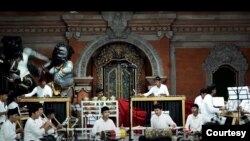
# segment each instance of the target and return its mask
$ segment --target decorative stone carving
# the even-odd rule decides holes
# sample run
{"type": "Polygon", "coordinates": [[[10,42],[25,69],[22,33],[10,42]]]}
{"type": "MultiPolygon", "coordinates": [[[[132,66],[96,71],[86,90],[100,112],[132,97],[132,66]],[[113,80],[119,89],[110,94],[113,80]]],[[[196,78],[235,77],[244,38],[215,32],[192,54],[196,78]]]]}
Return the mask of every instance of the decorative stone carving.
{"type": "Polygon", "coordinates": [[[151,44],[150,44],[145,40],[141,37],[136,34],[132,33],[125,39],[121,38],[113,39],[109,38],[108,35],[104,35],[96,37],[96,39],[89,42],[81,53],[80,52],[81,55],[78,60],[75,67],[76,73],[78,77],[84,76],[88,75],[86,73],[87,65],[91,57],[95,52],[97,50],[103,46],[110,43],[115,42],[126,42],[131,44],[137,47],[144,52],[147,57],[149,60],[152,67],[152,76],[156,76],[157,75],[161,76],[163,75],[162,64],[161,60],[158,54],[151,44]]]}
{"type": "Polygon", "coordinates": [[[234,45],[219,45],[214,48],[211,53],[208,57],[203,64],[203,67],[206,72],[207,82],[209,84],[213,83],[212,82],[213,73],[221,66],[224,65],[229,65],[235,69],[238,73],[238,80],[239,80],[238,84],[240,85],[244,85],[244,77],[246,72],[248,68],[248,64],[245,57],[242,54],[238,47],[234,45]]]}
{"type": "Polygon", "coordinates": [[[160,39],[164,37],[165,35],[168,39],[172,39],[173,35],[173,31],[165,31],[159,30],[158,32],[157,30],[157,35],[156,36],[160,39]]]}
{"type": "Polygon", "coordinates": [[[79,39],[81,35],[81,33],[79,32],[65,32],[65,35],[67,39],[71,39],[73,36],[75,39],[79,39]]]}
{"type": "Polygon", "coordinates": [[[133,16],[133,12],[102,12],[103,19],[108,22],[108,26],[107,33],[108,34],[110,38],[127,38],[127,36],[130,32],[129,28],[127,27],[127,23],[133,16]]]}

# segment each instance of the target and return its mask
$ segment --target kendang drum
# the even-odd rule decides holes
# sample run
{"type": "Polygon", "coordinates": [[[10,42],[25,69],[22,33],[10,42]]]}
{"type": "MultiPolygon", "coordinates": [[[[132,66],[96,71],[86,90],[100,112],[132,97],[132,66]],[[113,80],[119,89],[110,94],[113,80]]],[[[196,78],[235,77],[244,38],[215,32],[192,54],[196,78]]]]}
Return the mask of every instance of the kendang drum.
{"type": "Polygon", "coordinates": [[[126,137],[126,130],[118,128],[115,130],[110,130],[102,131],[101,134],[101,140],[112,140],[121,139],[125,139],[126,137]]]}
{"type": "Polygon", "coordinates": [[[145,131],[145,135],[146,139],[155,139],[165,137],[171,137],[172,135],[173,134],[171,129],[170,128],[164,129],[151,128],[147,128],[145,131]]]}

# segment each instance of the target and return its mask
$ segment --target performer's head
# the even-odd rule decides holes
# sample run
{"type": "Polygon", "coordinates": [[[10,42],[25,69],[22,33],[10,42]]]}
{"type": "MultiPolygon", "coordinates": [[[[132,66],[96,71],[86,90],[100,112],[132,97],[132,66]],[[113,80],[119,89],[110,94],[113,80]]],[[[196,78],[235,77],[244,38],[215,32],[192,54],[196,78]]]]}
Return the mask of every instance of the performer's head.
{"type": "Polygon", "coordinates": [[[108,110],[110,110],[109,107],[105,106],[101,108],[101,112],[103,116],[103,119],[106,120],[109,118],[110,111],[108,110]]]}
{"type": "Polygon", "coordinates": [[[0,101],[5,102],[7,102],[8,97],[8,93],[7,90],[1,90],[0,93],[0,101]]]}
{"type": "Polygon", "coordinates": [[[157,103],[153,106],[155,114],[158,116],[160,116],[161,115],[162,107],[159,103],[157,103]]]}
{"type": "Polygon", "coordinates": [[[192,114],[196,116],[197,115],[199,110],[199,106],[197,104],[193,104],[191,107],[191,110],[192,114]]]}
{"type": "Polygon", "coordinates": [[[14,101],[17,103],[19,103],[21,99],[17,93],[15,91],[11,90],[10,90],[8,94],[8,98],[7,101],[8,99],[8,104],[9,104],[14,101]]]}
{"type": "Polygon", "coordinates": [[[96,94],[98,98],[102,97],[103,95],[103,89],[99,88],[96,89],[96,94]]]}
{"type": "Polygon", "coordinates": [[[161,83],[161,78],[158,76],[157,75],[154,79],[154,82],[157,87],[160,87],[161,83]]]}
{"type": "Polygon", "coordinates": [[[17,107],[13,109],[8,109],[7,113],[8,119],[12,122],[16,122],[19,118],[20,114],[19,116],[18,108],[17,107]]]}
{"type": "Polygon", "coordinates": [[[207,87],[207,89],[208,93],[212,95],[213,97],[216,93],[216,86],[217,85],[213,84],[207,87]]]}
{"type": "Polygon", "coordinates": [[[201,89],[200,90],[200,94],[203,99],[207,93],[207,88],[203,88],[201,89]]]}
{"type": "Polygon", "coordinates": [[[55,117],[55,113],[54,109],[48,108],[46,109],[45,110],[45,115],[46,115],[48,119],[53,119],[55,117]]]}
{"type": "Polygon", "coordinates": [[[29,116],[33,119],[37,119],[42,115],[43,111],[43,107],[41,103],[35,103],[30,106],[29,107],[29,116]]]}
{"type": "Polygon", "coordinates": [[[39,86],[42,88],[44,88],[46,84],[46,81],[42,76],[39,80],[39,86]]]}

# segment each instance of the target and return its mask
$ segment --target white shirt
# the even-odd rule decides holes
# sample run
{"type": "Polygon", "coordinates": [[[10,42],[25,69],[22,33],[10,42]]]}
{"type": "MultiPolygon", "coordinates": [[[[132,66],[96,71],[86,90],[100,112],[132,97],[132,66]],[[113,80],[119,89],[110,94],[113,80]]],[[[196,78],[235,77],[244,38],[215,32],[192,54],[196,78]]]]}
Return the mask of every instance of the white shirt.
{"type": "Polygon", "coordinates": [[[196,116],[193,115],[193,114],[189,114],[191,115],[188,115],[185,126],[186,129],[190,129],[192,131],[197,131],[201,132],[202,127],[203,123],[202,117],[201,114],[199,114],[196,116]]]}
{"type": "Polygon", "coordinates": [[[243,110],[249,112],[250,112],[250,100],[242,100],[242,101],[239,106],[242,107],[243,110]]]}
{"type": "Polygon", "coordinates": [[[196,103],[199,107],[200,109],[203,99],[201,95],[200,95],[196,97],[194,103],[195,105],[196,103]]]}
{"type": "MultiPolygon", "coordinates": [[[[4,112],[7,111],[7,105],[5,105],[5,103],[1,101],[0,102],[0,112],[4,112]]],[[[5,115],[1,115],[0,118],[0,123],[5,122],[7,118],[7,116],[5,115]]]]}
{"type": "Polygon", "coordinates": [[[45,129],[43,128],[39,128],[41,127],[38,119],[34,120],[31,118],[29,118],[26,123],[24,129],[24,141],[28,141],[32,140],[36,141],[40,141],[39,137],[40,138],[42,138],[45,133],[45,129]]]}
{"type": "Polygon", "coordinates": [[[8,109],[13,109],[18,108],[19,115],[21,115],[20,108],[19,110],[19,105],[14,101],[13,101],[8,105],[8,109]]]}
{"type": "Polygon", "coordinates": [[[23,77],[24,77],[29,74],[30,74],[30,73],[27,66],[28,61],[29,57],[29,56],[33,56],[41,60],[45,61],[49,61],[49,59],[45,56],[44,56],[41,54],[30,48],[24,48],[23,52],[22,54],[23,58],[18,64],[18,70],[20,70],[20,74],[19,76],[21,77],[21,81],[23,81],[23,77]]]}
{"type": "Polygon", "coordinates": [[[160,96],[160,94],[167,94],[165,95],[169,96],[169,92],[167,86],[163,84],[161,84],[160,87],[154,86],[146,93],[145,92],[144,96],[149,96],[150,94],[154,94],[154,96],[160,96]]]}
{"type": "Polygon", "coordinates": [[[17,136],[16,131],[16,124],[11,122],[9,121],[11,120],[6,120],[6,122],[3,122],[5,123],[1,126],[0,135],[0,141],[16,141],[17,136]]]}
{"type": "Polygon", "coordinates": [[[151,127],[154,128],[159,128],[164,129],[169,128],[169,127],[174,125],[176,126],[175,122],[173,121],[171,117],[167,114],[162,114],[159,116],[158,116],[154,114],[151,118],[151,127]]]}
{"type": "Polygon", "coordinates": [[[25,97],[30,97],[34,95],[35,94],[37,94],[37,97],[43,97],[47,96],[52,97],[53,92],[52,91],[51,87],[50,87],[47,85],[46,84],[44,88],[42,88],[39,86],[35,87],[32,92],[31,92],[27,94],[25,94],[25,97]]]}
{"type": "Polygon", "coordinates": [[[102,131],[111,130],[115,130],[116,128],[115,124],[114,124],[113,120],[109,119],[106,121],[103,120],[103,118],[101,118],[97,120],[94,125],[92,129],[92,135],[95,136],[96,134],[97,133],[102,131]]]}
{"type": "Polygon", "coordinates": [[[219,108],[215,108],[213,105],[213,100],[211,94],[207,94],[204,98],[201,106],[200,109],[202,115],[203,121],[203,123],[210,122],[211,122],[211,119],[216,116],[216,113],[219,113],[219,108]]]}

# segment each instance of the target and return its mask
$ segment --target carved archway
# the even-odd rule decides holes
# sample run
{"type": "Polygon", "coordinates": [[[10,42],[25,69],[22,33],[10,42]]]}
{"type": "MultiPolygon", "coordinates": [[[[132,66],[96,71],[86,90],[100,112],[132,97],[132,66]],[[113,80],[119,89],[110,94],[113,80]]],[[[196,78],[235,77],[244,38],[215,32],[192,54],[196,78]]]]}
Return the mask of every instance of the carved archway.
{"type": "Polygon", "coordinates": [[[245,57],[242,54],[238,47],[234,45],[223,45],[219,46],[216,46],[212,51],[208,57],[203,64],[203,67],[206,73],[207,83],[210,84],[212,83],[213,74],[220,66],[225,65],[229,65],[235,69],[238,73],[238,85],[244,85],[244,77],[246,72],[248,68],[248,64],[245,57]]]}
{"type": "Polygon", "coordinates": [[[97,37],[96,39],[88,43],[85,48],[82,52],[76,64],[79,64],[76,66],[76,71],[77,77],[85,77],[86,75],[87,65],[90,59],[93,54],[97,50],[103,46],[110,43],[115,42],[124,42],[129,43],[137,47],[142,51],[144,52],[150,62],[150,63],[152,67],[152,76],[156,76],[157,75],[161,76],[163,75],[162,64],[161,59],[154,48],[145,40],[141,37],[133,33],[130,33],[127,38],[109,38],[109,36],[105,34],[105,35],[97,37]]]}

